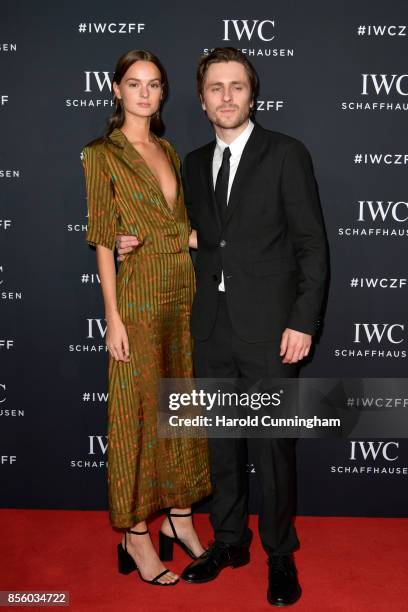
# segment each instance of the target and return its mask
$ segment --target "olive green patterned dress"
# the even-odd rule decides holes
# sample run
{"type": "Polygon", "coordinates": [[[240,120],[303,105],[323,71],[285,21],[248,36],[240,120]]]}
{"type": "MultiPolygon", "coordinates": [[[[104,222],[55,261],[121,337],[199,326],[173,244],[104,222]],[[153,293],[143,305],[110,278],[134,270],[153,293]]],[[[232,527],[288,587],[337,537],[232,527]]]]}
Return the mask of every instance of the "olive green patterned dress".
{"type": "Polygon", "coordinates": [[[114,129],[107,138],[94,141],[83,148],[81,156],[85,172],[88,208],[88,226],[86,239],[90,245],[102,245],[114,251],[116,233],[136,235],[142,243],[120,265],[116,280],[118,309],[128,335],[130,347],[130,362],[117,361],[109,355],[108,444],[108,484],[109,516],[112,526],[120,528],[129,527],[161,509],[168,507],[186,507],[210,493],[207,441],[203,439],[183,438],[166,439],[157,436],[157,386],[160,378],[179,378],[192,377],[192,342],[189,329],[190,311],[195,287],[194,273],[188,247],[189,225],[184,203],[178,155],[166,139],[156,138],[166,153],[177,178],[178,190],[176,205],[173,211],[169,208],[156,177],[144,160],[119,129],[114,129]]]}

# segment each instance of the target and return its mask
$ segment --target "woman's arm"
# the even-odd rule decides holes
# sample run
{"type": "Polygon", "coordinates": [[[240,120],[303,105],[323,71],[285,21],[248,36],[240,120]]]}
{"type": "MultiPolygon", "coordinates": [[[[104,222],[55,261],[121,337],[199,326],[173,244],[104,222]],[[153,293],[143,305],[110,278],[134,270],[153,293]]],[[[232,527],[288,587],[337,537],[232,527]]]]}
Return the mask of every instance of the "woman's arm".
{"type": "Polygon", "coordinates": [[[193,249],[197,249],[198,247],[197,231],[196,230],[192,230],[189,236],[189,247],[193,249]]]}
{"type": "Polygon", "coordinates": [[[105,308],[105,318],[107,322],[106,339],[106,344],[112,357],[119,361],[129,361],[129,346],[127,332],[118,312],[116,292],[116,274],[114,256],[117,211],[114,202],[112,180],[102,147],[89,145],[84,147],[81,156],[85,173],[87,197],[88,219],[86,238],[87,242],[96,247],[97,264],[105,308]]]}
{"type": "Polygon", "coordinates": [[[96,252],[97,264],[105,308],[105,318],[107,323],[106,340],[106,344],[111,354],[116,360],[128,362],[130,360],[129,353],[129,344],[126,329],[122,321],[117,307],[116,284],[116,272],[114,260],[114,252],[106,247],[98,244],[96,247],[96,252]]]}

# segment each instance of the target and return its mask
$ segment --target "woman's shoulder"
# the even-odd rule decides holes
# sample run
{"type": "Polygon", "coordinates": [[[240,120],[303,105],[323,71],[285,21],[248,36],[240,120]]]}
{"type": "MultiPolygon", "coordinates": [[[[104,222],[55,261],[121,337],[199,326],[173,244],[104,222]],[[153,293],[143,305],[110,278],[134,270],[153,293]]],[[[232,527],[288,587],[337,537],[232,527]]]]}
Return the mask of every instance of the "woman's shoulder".
{"type": "Polygon", "coordinates": [[[176,160],[180,165],[180,158],[175,148],[170,141],[163,137],[157,137],[160,142],[168,149],[170,153],[176,160]]]}
{"type": "Polygon", "coordinates": [[[81,154],[80,156],[82,160],[86,159],[88,157],[93,157],[104,158],[107,144],[107,140],[106,137],[99,137],[89,142],[82,147],[81,154]]]}

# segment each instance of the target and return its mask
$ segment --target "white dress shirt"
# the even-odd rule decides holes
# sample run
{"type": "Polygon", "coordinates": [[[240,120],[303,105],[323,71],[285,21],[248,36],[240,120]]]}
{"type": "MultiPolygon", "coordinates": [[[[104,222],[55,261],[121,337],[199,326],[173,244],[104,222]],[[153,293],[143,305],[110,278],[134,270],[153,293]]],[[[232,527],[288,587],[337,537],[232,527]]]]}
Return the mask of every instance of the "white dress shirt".
{"type": "MultiPolygon", "coordinates": [[[[227,198],[227,205],[229,199],[231,188],[241,157],[244,148],[254,127],[254,123],[249,118],[248,125],[238,137],[228,144],[223,141],[216,135],[216,146],[214,151],[212,167],[213,182],[214,190],[215,187],[217,176],[222,163],[224,148],[229,147],[231,154],[229,159],[230,167],[227,198]]],[[[224,278],[223,272],[222,270],[221,281],[218,287],[219,291],[225,291],[224,278]]]]}

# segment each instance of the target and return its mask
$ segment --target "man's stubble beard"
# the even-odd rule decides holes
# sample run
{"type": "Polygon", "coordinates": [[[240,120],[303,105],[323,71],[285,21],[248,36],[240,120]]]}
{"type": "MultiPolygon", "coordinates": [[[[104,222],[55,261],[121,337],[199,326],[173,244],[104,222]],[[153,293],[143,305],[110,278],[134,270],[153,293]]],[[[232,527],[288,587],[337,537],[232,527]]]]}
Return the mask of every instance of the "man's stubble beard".
{"type": "Polygon", "coordinates": [[[213,125],[223,129],[235,129],[240,127],[247,122],[250,117],[251,111],[251,107],[247,110],[242,112],[237,118],[235,122],[231,124],[227,122],[224,123],[222,120],[218,118],[216,114],[210,120],[213,125]]]}

